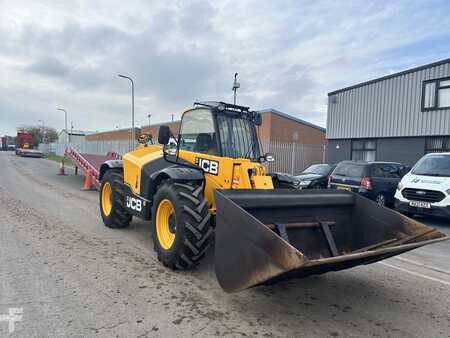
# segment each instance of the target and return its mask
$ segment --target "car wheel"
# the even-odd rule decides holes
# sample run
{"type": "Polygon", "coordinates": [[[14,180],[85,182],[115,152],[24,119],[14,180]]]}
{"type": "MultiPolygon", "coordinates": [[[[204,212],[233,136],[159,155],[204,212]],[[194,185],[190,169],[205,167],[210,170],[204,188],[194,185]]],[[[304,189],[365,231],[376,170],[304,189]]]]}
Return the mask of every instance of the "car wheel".
{"type": "Polygon", "coordinates": [[[312,186],[311,189],[322,189],[322,186],[320,184],[316,184],[312,186]]]}
{"type": "Polygon", "coordinates": [[[375,201],[378,205],[382,206],[386,206],[386,198],[384,194],[381,193],[376,196],[375,201]]]}

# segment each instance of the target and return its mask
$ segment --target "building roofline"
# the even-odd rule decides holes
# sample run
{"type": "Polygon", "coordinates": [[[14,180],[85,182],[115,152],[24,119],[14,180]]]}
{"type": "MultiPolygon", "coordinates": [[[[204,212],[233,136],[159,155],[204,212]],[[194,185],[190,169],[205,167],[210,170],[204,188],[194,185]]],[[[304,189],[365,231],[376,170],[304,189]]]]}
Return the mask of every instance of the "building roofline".
{"type": "Polygon", "coordinates": [[[163,125],[167,125],[171,124],[180,123],[181,121],[181,119],[176,119],[178,120],[164,122],[158,123],[147,125],[143,125],[142,124],[141,129],[143,128],[156,127],[163,125]]]}
{"type": "MultiPolygon", "coordinates": [[[[101,134],[115,132],[126,131],[130,131],[132,130],[131,126],[130,128],[126,128],[114,129],[103,131],[94,132],[91,134],[85,135],[88,136],[101,134]]],[[[138,127],[134,127],[135,131],[139,130],[142,128],[138,127]]]]}
{"type": "Polygon", "coordinates": [[[450,63],[450,58],[448,58],[443,60],[416,67],[412,68],[396,73],[363,82],[337,90],[328,93],[328,97],[339,93],[358,88],[363,86],[368,85],[396,77],[407,74],[442,65],[443,64],[450,63]]]}
{"type": "Polygon", "coordinates": [[[326,128],[321,127],[312,123],[306,121],[302,119],[298,118],[286,113],[284,113],[275,109],[272,108],[268,109],[264,109],[257,112],[264,113],[272,113],[284,118],[286,118],[296,122],[304,125],[310,127],[317,129],[323,132],[326,132],[326,128]]]}

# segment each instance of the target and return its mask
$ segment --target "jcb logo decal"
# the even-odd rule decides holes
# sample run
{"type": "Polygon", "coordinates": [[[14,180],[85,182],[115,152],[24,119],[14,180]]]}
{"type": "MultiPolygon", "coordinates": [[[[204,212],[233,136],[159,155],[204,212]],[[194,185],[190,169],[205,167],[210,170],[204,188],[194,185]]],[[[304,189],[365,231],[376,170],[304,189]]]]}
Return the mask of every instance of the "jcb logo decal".
{"type": "Polygon", "coordinates": [[[142,201],[139,199],[134,198],[129,196],[126,196],[126,203],[127,207],[133,210],[140,212],[142,211],[142,201]]]}
{"type": "Polygon", "coordinates": [[[214,175],[218,175],[219,168],[219,164],[217,161],[200,158],[196,158],[195,160],[195,164],[202,168],[204,172],[209,173],[214,175]]]}

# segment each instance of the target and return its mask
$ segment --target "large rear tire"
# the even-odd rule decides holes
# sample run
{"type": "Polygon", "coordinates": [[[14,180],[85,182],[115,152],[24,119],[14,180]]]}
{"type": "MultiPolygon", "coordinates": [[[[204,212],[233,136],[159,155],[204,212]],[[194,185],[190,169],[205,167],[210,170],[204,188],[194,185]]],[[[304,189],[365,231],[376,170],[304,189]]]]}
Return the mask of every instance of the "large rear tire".
{"type": "Polygon", "coordinates": [[[209,246],[213,231],[211,223],[211,216],[208,210],[208,204],[206,199],[203,194],[203,186],[199,185],[192,185],[170,181],[166,181],[158,190],[154,198],[152,210],[152,234],[155,250],[159,260],[164,265],[172,269],[189,269],[197,265],[204,255],[209,246]]]}
{"type": "Polygon", "coordinates": [[[124,186],[123,173],[118,170],[108,170],[102,181],[100,189],[100,210],[103,221],[106,226],[110,228],[124,228],[129,226],[132,216],[126,209],[124,203],[124,186]]]}

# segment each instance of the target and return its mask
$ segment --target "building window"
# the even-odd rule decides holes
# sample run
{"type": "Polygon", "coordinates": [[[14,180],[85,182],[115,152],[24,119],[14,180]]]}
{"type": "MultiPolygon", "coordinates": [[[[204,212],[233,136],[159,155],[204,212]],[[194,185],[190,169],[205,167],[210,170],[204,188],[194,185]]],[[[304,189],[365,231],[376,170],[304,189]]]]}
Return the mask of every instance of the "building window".
{"type": "Polygon", "coordinates": [[[352,147],[351,158],[352,160],[375,161],[376,155],[376,140],[352,140],[352,147]]]}
{"type": "Polygon", "coordinates": [[[441,152],[450,152],[450,137],[448,136],[445,136],[441,137],[430,137],[426,139],[426,150],[425,148],[426,153],[441,152]]]}
{"type": "Polygon", "coordinates": [[[438,79],[423,82],[422,98],[422,111],[438,109],[443,109],[450,108],[450,78],[446,78],[442,79],[438,79]]]}

